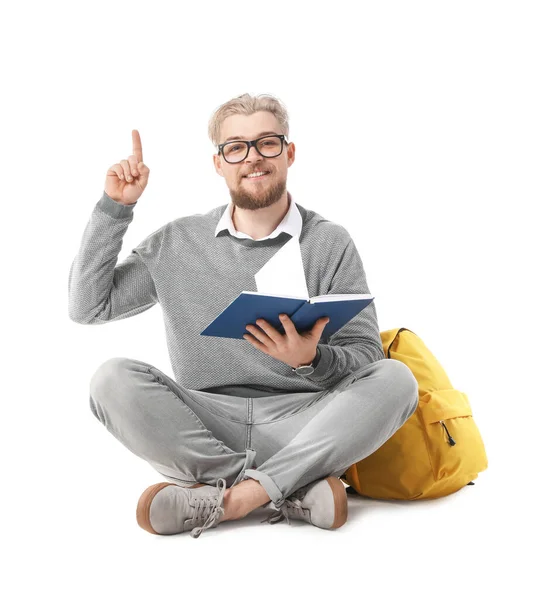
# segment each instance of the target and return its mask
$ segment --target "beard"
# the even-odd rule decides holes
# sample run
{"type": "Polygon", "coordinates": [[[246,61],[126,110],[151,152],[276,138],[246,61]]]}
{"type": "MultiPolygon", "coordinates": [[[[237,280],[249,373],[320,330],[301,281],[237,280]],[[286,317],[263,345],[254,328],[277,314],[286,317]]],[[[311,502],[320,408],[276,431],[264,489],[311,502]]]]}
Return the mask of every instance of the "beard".
{"type": "Polygon", "coordinates": [[[286,189],[286,179],[276,181],[272,181],[273,175],[272,171],[269,176],[271,181],[251,182],[242,179],[240,185],[235,189],[229,189],[230,195],[234,206],[241,209],[252,210],[269,207],[279,201],[283,195],[286,189]]]}

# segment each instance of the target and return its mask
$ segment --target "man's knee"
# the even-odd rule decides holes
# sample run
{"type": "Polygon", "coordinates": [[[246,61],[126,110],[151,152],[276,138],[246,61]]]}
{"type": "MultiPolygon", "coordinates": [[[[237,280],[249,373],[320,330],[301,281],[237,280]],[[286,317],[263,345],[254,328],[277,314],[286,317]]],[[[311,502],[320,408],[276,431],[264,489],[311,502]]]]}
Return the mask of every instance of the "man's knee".
{"type": "Polygon", "coordinates": [[[106,424],[109,407],[108,408],[107,403],[113,400],[118,402],[122,395],[119,390],[125,387],[123,383],[129,375],[130,359],[122,357],[113,357],[102,363],[96,370],[91,378],[89,388],[90,393],[89,400],[89,405],[92,413],[102,424],[106,424]]]}
{"type": "Polygon", "coordinates": [[[107,396],[109,392],[114,391],[122,377],[124,377],[128,369],[130,359],[122,357],[113,357],[102,363],[96,370],[92,376],[90,382],[90,393],[91,397],[98,397],[107,396]]]}
{"type": "Polygon", "coordinates": [[[115,356],[102,363],[94,372],[94,373],[90,379],[90,395],[99,394],[100,389],[113,387],[117,385],[118,379],[126,370],[129,359],[121,356],[115,356]]]}

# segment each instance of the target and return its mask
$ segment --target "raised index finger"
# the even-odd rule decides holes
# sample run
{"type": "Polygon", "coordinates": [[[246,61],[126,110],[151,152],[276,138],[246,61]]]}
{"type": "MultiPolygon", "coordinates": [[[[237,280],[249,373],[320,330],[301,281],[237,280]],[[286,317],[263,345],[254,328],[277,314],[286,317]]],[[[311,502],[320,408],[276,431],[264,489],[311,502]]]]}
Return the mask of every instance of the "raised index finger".
{"type": "Polygon", "coordinates": [[[133,153],[136,157],[138,163],[143,161],[142,146],[140,135],[138,130],[132,130],[132,139],[133,153]]]}

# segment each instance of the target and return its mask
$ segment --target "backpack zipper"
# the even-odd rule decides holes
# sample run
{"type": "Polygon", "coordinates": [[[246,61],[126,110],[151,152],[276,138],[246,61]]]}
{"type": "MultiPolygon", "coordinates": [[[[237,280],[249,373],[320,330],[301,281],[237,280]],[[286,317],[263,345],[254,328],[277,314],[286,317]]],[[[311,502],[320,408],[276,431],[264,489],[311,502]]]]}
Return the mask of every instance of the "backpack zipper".
{"type": "Polygon", "coordinates": [[[448,431],[442,419],[440,422],[444,428],[447,434],[448,438],[448,443],[452,446],[454,446],[456,443],[448,431]]]}

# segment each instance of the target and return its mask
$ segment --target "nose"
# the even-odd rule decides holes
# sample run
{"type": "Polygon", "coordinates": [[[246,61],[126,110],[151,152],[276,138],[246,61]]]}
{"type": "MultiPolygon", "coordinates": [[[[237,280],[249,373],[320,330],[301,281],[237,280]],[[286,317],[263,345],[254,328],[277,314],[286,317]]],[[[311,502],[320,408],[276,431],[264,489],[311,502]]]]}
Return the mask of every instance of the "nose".
{"type": "Polygon", "coordinates": [[[263,157],[259,154],[255,146],[250,146],[248,154],[245,159],[245,162],[260,161],[261,161],[263,157]]]}

